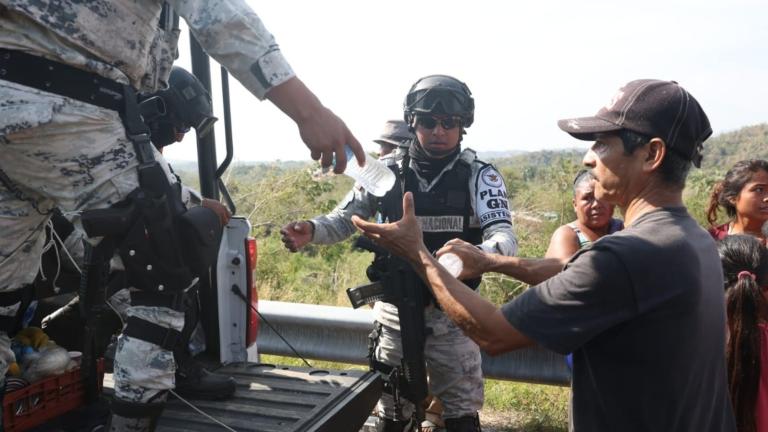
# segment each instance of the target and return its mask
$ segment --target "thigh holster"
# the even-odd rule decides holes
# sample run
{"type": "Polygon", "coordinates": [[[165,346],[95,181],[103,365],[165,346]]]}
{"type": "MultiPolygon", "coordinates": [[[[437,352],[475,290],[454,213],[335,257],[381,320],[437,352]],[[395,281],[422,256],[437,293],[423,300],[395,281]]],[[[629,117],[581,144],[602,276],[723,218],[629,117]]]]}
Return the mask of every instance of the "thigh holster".
{"type": "Polygon", "coordinates": [[[200,277],[215,263],[222,231],[218,217],[210,208],[196,207],[182,211],[175,211],[171,201],[178,199],[174,194],[154,195],[139,187],[123,201],[111,208],[84,212],[82,218],[83,227],[89,236],[106,236],[113,239],[126,271],[128,285],[142,290],[161,293],[182,291],[190,287],[196,277],[200,277]]]}
{"type": "Polygon", "coordinates": [[[129,285],[139,289],[160,292],[177,292],[189,287],[192,283],[194,277],[191,268],[183,261],[182,252],[185,248],[180,243],[180,236],[174,230],[173,218],[169,211],[165,202],[168,197],[153,198],[139,189],[128,198],[134,202],[137,214],[133,223],[118,243],[118,251],[125,267],[129,285]]]}

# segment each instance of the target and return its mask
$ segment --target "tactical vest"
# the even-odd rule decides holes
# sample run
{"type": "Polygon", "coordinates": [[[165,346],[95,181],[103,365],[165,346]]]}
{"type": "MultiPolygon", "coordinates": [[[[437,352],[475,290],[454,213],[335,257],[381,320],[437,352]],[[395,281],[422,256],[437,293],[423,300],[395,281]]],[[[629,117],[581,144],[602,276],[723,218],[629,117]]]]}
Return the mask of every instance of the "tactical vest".
{"type": "MultiPolygon", "coordinates": [[[[483,241],[481,227],[470,227],[470,221],[474,212],[471,203],[469,183],[472,173],[471,163],[464,158],[462,153],[451,169],[442,174],[437,184],[429,191],[419,191],[417,176],[409,166],[410,158],[406,155],[402,162],[402,168],[395,165],[389,167],[395,172],[397,180],[394,187],[383,197],[379,200],[379,211],[384,221],[394,222],[402,218],[402,197],[405,191],[413,192],[416,216],[420,219],[425,246],[433,253],[440,249],[447,241],[457,238],[476,245],[483,241]]],[[[463,282],[475,290],[479,284],[481,277],[463,282]]]]}

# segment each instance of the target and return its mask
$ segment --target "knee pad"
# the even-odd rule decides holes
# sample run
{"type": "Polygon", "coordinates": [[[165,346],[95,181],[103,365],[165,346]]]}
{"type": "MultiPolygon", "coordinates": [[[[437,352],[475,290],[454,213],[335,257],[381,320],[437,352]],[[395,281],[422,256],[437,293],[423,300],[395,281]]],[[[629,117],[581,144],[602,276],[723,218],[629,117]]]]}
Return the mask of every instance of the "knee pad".
{"type": "MultiPolygon", "coordinates": [[[[180,332],[176,335],[178,339],[175,343],[173,351],[176,358],[189,355],[187,346],[195,327],[199,321],[199,304],[197,296],[197,287],[194,287],[188,291],[174,294],[164,294],[142,291],[132,291],[130,294],[131,300],[131,306],[148,306],[163,307],[184,313],[184,326],[180,332]]],[[[138,339],[146,340],[143,336],[138,339]]]]}
{"type": "Polygon", "coordinates": [[[173,351],[182,339],[182,332],[155,324],[137,317],[128,317],[123,334],[130,337],[142,340],[149,343],[156,345],[168,351],[173,351]]]}
{"type": "MultiPolygon", "coordinates": [[[[182,332],[177,330],[158,325],[135,316],[130,316],[126,321],[126,325],[122,334],[151,343],[169,351],[173,351],[178,346],[182,339],[182,332]]],[[[167,295],[151,292],[135,291],[131,293],[131,306],[140,306],[161,307],[179,311],[183,311],[183,293],[171,295],[167,295]]]]}
{"type": "Polygon", "coordinates": [[[481,428],[478,414],[474,414],[476,415],[465,416],[457,418],[445,419],[445,428],[447,432],[481,432],[481,428]]]}

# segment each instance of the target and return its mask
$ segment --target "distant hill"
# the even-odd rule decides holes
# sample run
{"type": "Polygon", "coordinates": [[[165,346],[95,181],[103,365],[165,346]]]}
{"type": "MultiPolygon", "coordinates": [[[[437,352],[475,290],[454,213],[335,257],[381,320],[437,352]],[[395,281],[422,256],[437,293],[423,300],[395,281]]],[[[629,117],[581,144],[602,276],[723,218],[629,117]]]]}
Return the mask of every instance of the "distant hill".
{"type": "MultiPolygon", "coordinates": [[[[751,158],[768,159],[768,122],[756,125],[743,127],[734,131],[722,133],[705,141],[703,169],[717,168],[726,169],[738,161],[751,158]]],[[[580,164],[586,149],[581,147],[572,149],[531,151],[515,150],[485,151],[477,152],[480,159],[491,162],[497,165],[514,164],[530,165],[540,167],[549,166],[558,161],[565,159],[580,164]]],[[[230,169],[234,175],[252,174],[258,177],[261,172],[290,170],[317,166],[311,161],[299,161],[250,162],[244,161],[235,162],[230,169]]],[[[171,161],[177,172],[197,173],[197,168],[196,162],[184,161],[171,161]]]]}
{"type": "Polygon", "coordinates": [[[569,160],[579,165],[587,149],[575,149],[551,150],[546,150],[527,152],[518,151],[515,156],[487,159],[498,165],[508,165],[508,164],[529,166],[542,167],[550,166],[564,159],[569,160]]]}
{"type": "MultiPolygon", "coordinates": [[[[707,169],[717,168],[722,169],[727,169],[740,160],[751,159],[768,159],[768,122],[756,125],[746,126],[736,130],[719,134],[707,140],[704,144],[704,156],[702,168],[707,169]]],[[[485,160],[491,160],[498,165],[508,163],[528,165],[537,167],[548,166],[560,160],[565,159],[580,164],[586,150],[586,148],[561,150],[547,150],[528,152],[518,152],[513,156],[489,157],[485,160]]]]}
{"type": "MultiPolygon", "coordinates": [[[[297,169],[316,167],[316,163],[309,161],[279,161],[262,162],[244,161],[234,161],[227,170],[230,176],[240,176],[249,175],[259,179],[264,173],[271,173],[287,171],[291,171],[297,169]]],[[[180,174],[189,175],[197,175],[198,167],[196,161],[189,161],[171,160],[170,162],[175,172],[180,174]]]]}
{"type": "Polygon", "coordinates": [[[508,158],[528,153],[527,151],[521,150],[507,150],[503,151],[478,151],[478,158],[485,161],[508,158]]]}
{"type": "Polygon", "coordinates": [[[727,169],[740,160],[751,159],[768,159],[768,122],[756,125],[743,127],[734,131],[723,133],[711,138],[704,143],[704,158],[702,164],[702,168],[718,168],[727,169]]]}

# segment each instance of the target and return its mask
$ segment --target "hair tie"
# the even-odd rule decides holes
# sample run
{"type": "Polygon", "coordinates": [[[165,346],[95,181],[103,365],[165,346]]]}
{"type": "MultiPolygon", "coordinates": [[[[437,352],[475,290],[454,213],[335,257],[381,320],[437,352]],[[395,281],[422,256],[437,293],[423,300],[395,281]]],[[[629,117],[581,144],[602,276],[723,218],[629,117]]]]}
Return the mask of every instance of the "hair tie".
{"type": "Polygon", "coordinates": [[[738,274],[737,278],[740,279],[748,277],[752,279],[754,281],[756,280],[756,276],[754,273],[744,270],[746,271],[740,271],[738,274]]]}

